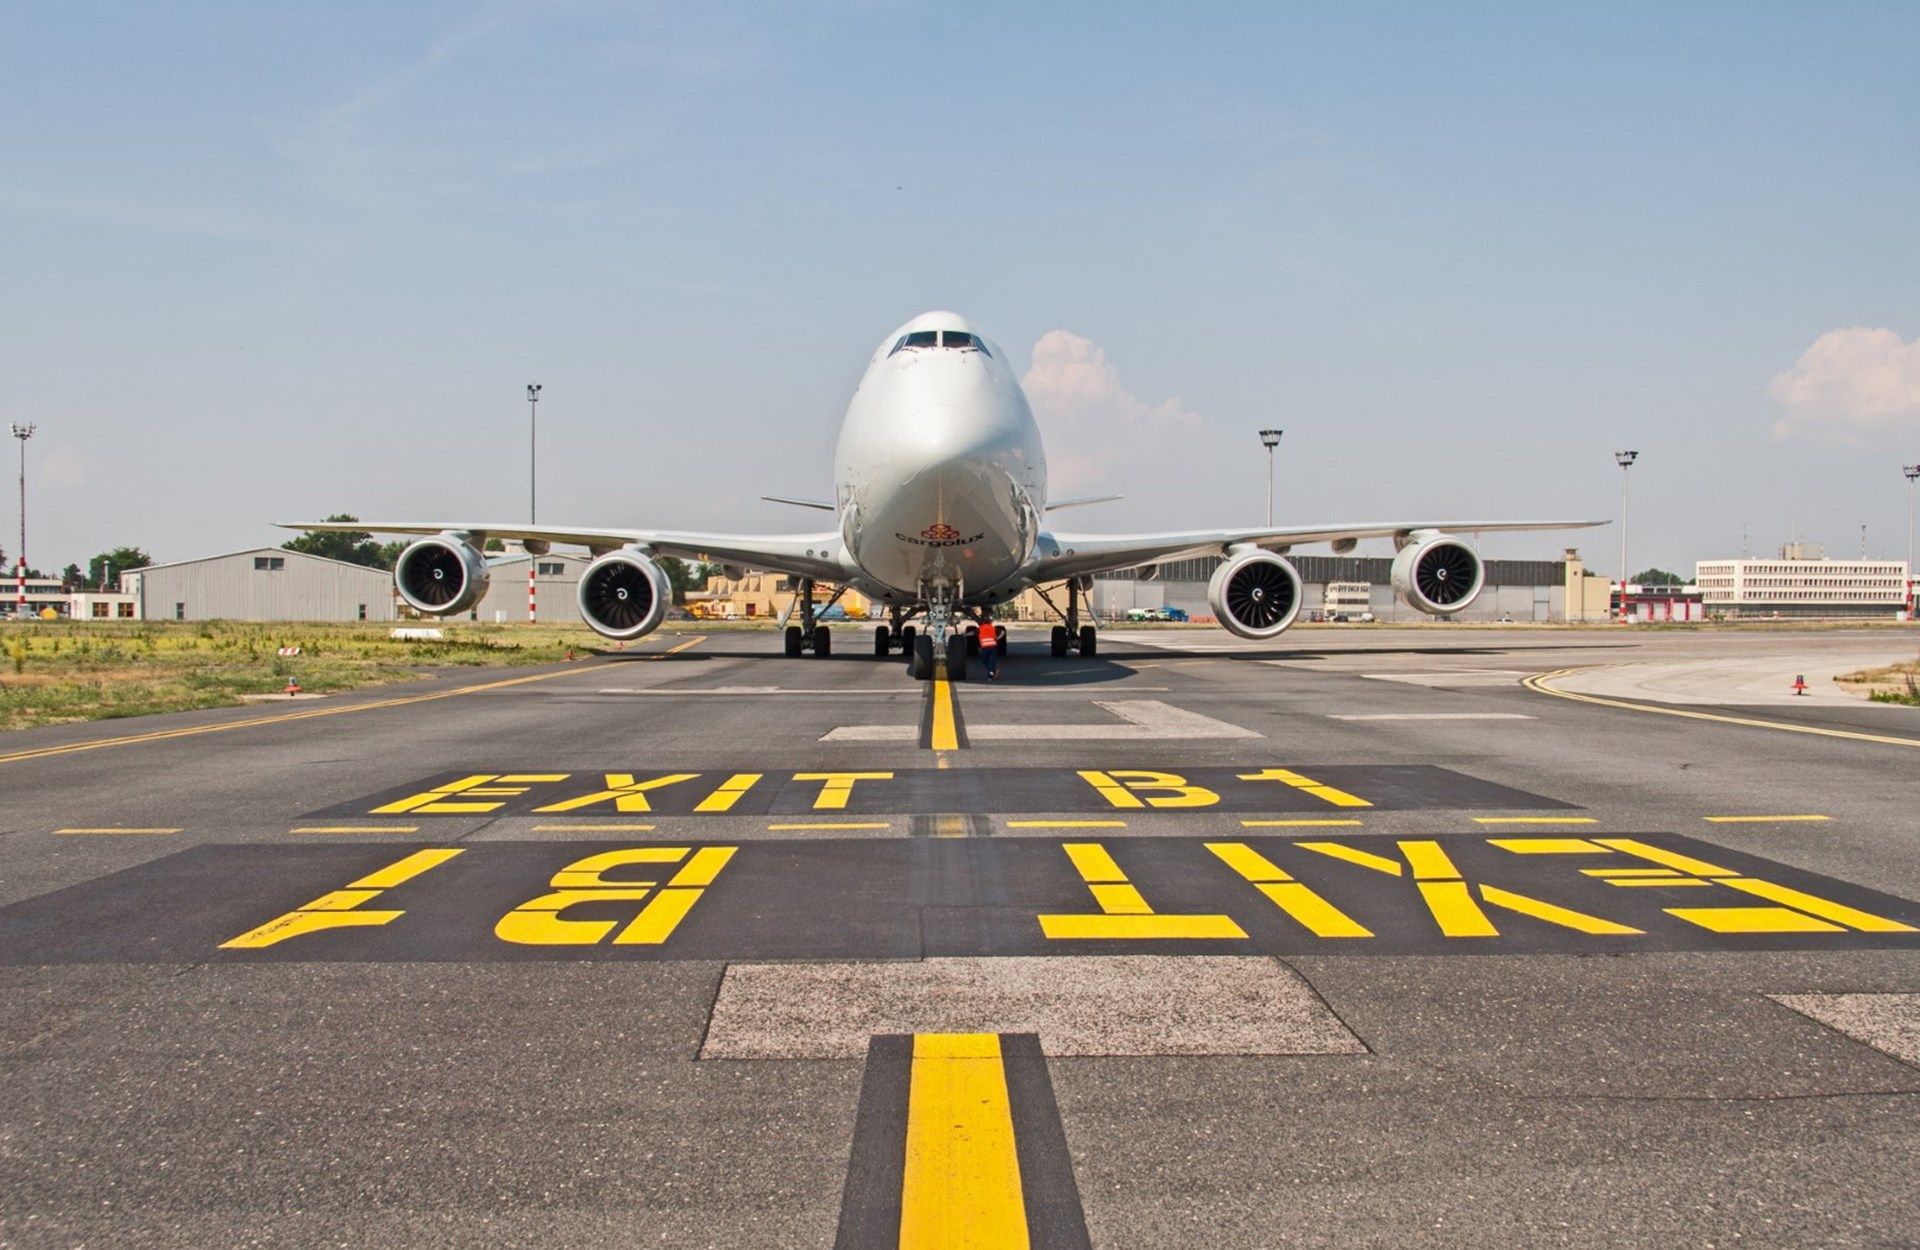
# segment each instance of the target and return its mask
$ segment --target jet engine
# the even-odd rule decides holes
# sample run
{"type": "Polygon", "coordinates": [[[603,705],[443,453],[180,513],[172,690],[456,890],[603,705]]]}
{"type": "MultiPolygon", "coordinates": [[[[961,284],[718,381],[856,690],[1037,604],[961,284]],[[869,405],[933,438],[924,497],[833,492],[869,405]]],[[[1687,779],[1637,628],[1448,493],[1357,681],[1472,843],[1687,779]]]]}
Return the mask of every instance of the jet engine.
{"type": "Polygon", "coordinates": [[[671,585],[664,571],[643,552],[630,548],[610,552],[597,559],[583,572],[578,584],[578,602],[583,619],[598,633],[621,641],[632,640],[650,633],[660,625],[671,602],[671,585]]]}
{"type": "Polygon", "coordinates": [[[449,616],[468,610],[484,596],[491,580],[485,556],[469,544],[462,535],[448,533],[416,541],[403,550],[394,564],[394,583],[401,598],[416,611],[429,616],[449,616]]]}
{"type": "Polygon", "coordinates": [[[1468,607],[1477,597],[1484,584],[1484,566],[1479,556],[1463,541],[1439,531],[1416,531],[1400,541],[1391,568],[1391,580],[1398,597],[1410,607],[1433,615],[1450,615],[1468,607]]]}
{"type": "Polygon", "coordinates": [[[1215,570],[1208,587],[1209,601],[1218,622],[1237,636],[1262,641],[1276,636],[1293,624],[1302,606],[1302,580],[1286,559],[1258,549],[1247,549],[1231,555],[1215,570]]]}

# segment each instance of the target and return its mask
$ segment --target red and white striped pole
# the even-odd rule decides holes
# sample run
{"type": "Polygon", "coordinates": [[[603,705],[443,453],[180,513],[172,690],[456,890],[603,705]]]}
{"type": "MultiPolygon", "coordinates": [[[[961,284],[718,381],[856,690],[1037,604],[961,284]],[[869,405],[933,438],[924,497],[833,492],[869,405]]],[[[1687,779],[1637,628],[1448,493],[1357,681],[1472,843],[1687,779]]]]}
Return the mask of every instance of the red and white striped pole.
{"type": "Polygon", "coordinates": [[[26,442],[36,432],[36,426],[30,423],[24,424],[11,424],[11,432],[20,444],[19,494],[20,498],[20,541],[17,554],[16,591],[16,616],[24,619],[27,611],[25,550],[26,544],[26,483],[25,458],[26,442]]]}
{"type": "Polygon", "coordinates": [[[535,623],[537,619],[537,601],[535,576],[537,568],[537,561],[530,557],[529,562],[528,587],[528,623],[535,623]]]}

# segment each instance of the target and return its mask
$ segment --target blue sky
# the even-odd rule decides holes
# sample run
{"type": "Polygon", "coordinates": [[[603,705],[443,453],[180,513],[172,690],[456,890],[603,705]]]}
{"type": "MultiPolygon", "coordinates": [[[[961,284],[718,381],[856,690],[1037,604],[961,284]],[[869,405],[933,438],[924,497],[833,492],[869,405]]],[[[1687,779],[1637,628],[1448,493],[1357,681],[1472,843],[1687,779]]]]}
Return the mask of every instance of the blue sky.
{"type": "MultiPolygon", "coordinates": [[[[1072,514],[1076,526],[1127,529],[1257,521],[1266,501],[1256,428],[1281,425],[1281,521],[1617,514],[1616,447],[1635,446],[1632,564],[1678,566],[1803,534],[1838,551],[1905,552],[1904,462],[1920,461],[1919,7],[1899,5],[1080,5],[73,4],[0,6],[0,230],[6,259],[4,420],[34,420],[30,559],[55,566],[125,541],[172,559],[278,539],[268,521],[340,510],[392,518],[519,518],[526,506],[524,383],[541,381],[543,520],[753,530],[811,527],[813,517],[756,501],[760,493],[824,494],[837,421],[866,354],[889,328],[928,308],[958,308],[1032,367],[1060,487],[1125,491],[1125,502],[1072,514]],[[1093,387],[1065,391],[1049,368],[1093,361],[1093,387]]],[[[1494,554],[1556,553],[1552,535],[1488,541],[1494,554]]],[[[1612,530],[1572,539],[1611,572],[1619,541],[1612,530]]]]}

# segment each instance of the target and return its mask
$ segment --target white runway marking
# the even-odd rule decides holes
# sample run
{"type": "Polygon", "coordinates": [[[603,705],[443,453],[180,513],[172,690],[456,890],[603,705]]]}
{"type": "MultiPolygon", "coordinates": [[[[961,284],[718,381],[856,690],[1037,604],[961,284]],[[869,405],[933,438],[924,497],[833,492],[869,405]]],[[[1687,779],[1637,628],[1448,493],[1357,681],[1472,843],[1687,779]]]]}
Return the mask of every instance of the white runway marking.
{"type": "Polygon", "coordinates": [[[1505,713],[1425,713],[1421,714],[1389,714],[1331,715],[1327,718],[1342,721],[1445,721],[1468,720],[1531,720],[1536,718],[1525,714],[1505,713]]]}
{"type": "Polygon", "coordinates": [[[710,696],[755,697],[770,695],[799,695],[822,696],[917,697],[921,694],[917,688],[889,689],[829,688],[782,688],[770,686],[727,686],[710,688],[676,689],[604,688],[597,690],[598,694],[652,696],[659,697],[710,696]]]}
{"type": "Polygon", "coordinates": [[[1359,675],[1370,680],[1392,681],[1431,687],[1440,686],[1496,686],[1513,685],[1528,674],[1527,670],[1463,669],[1446,672],[1405,673],[1371,673],[1359,675]]]}
{"type": "MultiPolygon", "coordinates": [[[[1016,741],[1157,741],[1260,738],[1263,734],[1155,700],[1093,701],[1094,705],[1122,719],[1121,724],[966,724],[966,737],[973,743],[1016,741]]],[[[821,741],[889,742],[918,740],[918,726],[896,725],[839,726],[821,737],[821,741]]]]}

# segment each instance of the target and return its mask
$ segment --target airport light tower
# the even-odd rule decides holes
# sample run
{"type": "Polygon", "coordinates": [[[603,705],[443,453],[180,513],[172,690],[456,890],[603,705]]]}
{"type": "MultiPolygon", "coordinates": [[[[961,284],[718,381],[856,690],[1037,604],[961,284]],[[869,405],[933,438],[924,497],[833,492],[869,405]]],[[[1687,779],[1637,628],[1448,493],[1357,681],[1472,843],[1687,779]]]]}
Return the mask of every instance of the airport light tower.
{"type": "Polygon", "coordinates": [[[27,609],[25,548],[26,544],[26,442],[34,435],[37,427],[31,423],[24,424],[13,423],[10,432],[19,440],[20,448],[19,493],[20,505],[19,546],[17,554],[16,603],[16,616],[24,618],[27,609]]]}
{"type": "Polygon", "coordinates": [[[537,523],[537,406],[542,388],[541,383],[527,384],[526,391],[530,409],[530,456],[529,461],[530,483],[530,524],[537,523]]]}
{"type": "Polygon", "coordinates": [[[1270,530],[1274,524],[1274,467],[1275,451],[1284,431],[1280,429],[1261,429],[1259,433],[1261,441],[1268,454],[1268,495],[1266,521],[1270,530]]]}
{"type": "Polygon", "coordinates": [[[1637,459],[1639,453],[1635,450],[1622,450],[1614,453],[1614,457],[1622,472],[1621,538],[1620,557],[1620,594],[1618,619],[1623,622],[1627,619],[1628,599],[1628,471],[1637,459]]]}
{"type": "Polygon", "coordinates": [[[1915,596],[1914,592],[1915,580],[1914,560],[1915,550],[1915,483],[1920,477],[1920,464],[1903,465],[1903,472],[1908,484],[1908,542],[1906,596],[1907,617],[1910,622],[1914,620],[1915,596]]]}

